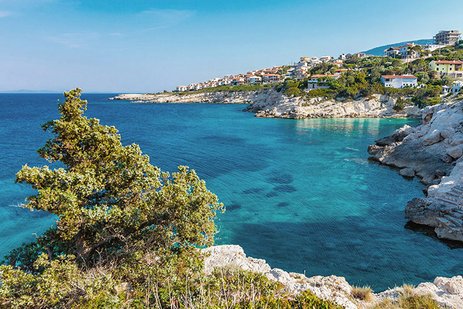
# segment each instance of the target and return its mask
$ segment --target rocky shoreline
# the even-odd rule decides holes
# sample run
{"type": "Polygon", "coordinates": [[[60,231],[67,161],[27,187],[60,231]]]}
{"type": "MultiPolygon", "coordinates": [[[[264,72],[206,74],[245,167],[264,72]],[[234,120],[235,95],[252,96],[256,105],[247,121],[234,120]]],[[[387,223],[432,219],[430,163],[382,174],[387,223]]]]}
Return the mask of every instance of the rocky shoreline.
{"type": "MultiPolygon", "coordinates": [[[[295,97],[291,98],[273,90],[233,93],[202,93],[187,95],[157,94],[153,95],[121,95],[113,99],[150,103],[223,103],[227,104],[242,103],[250,104],[245,110],[255,113],[257,117],[286,118],[345,118],[350,117],[375,118],[398,117],[422,117],[422,124],[417,127],[404,126],[390,136],[380,139],[368,149],[372,159],[382,164],[397,168],[401,175],[408,178],[418,177],[427,186],[425,198],[416,198],[409,202],[405,211],[406,218],[415,223],[432,227],[439,238],[463,241],[463,102],[441,104],[421,110],[414,107],[406,107],[402,113],[396,113],[393,108],[396,101],[386,96],[377,95],[355,101],[343,101],[313,99],[309,101],[295,97]]],[[[241,247],[231,245],[212,247],[204,250],[208,256],[205,261],[206,274],[216,267],[234,267],[263,274],[270,279],[280,282],[289,293],[296,294],[308,289],[321,298],[330,300],[346,308],[370,308],[387,298],[395,302],[404,291],[405,287],[398,287],[381,292],[372,294],[372,299],[368,301],[353,297],[353,287],[343,277],[333,276],[317,276],[311,277],[270,267],[264,260],[247,257],[241,247]]],[[[438,277],[432,282],[426,282],[410,289],[417,295],[430,295],[444,308],[463,308],[463,276],[457,276],[450,278],[438,277]]]]}
{"type": "MultiPolygon", "coordinates": [[[[368,300],[364,300],[358,299],[353,296],[353,288],[344,277],[332,276],[322,276],[306,277],[304,274],[292,273],[276,268],[272,268],[262,259],[258,259],[246,256],[243,249],[239,246],[233,245],[225,245],[212,247],[202,250],[206,253],[205,264],[205,270],[206,274],[211,272],[215,268],[235,268],[263,274],[268,278],[282,284],[287,292],[294,295],[306,290],[310,290],[320,298],[332,301],[341,306],[348,309],[365,308],[370,308],[382,301],[388,299],[394,301],[399,298],[405,287],[398,287],[377,293],[372,293],[372,299],[368,300]]],[[[456,276],[451,278],[437,277],[432,283],[428,282],[422,283],[413,288],[409,288],[411,292],[417,295],[431,295],[438,303],[443,308],[453,308],[455,309],[463,307],[463,276],[456,276]]]]}
{"type": "Polygon", "coordinates": [[[339,101],[332,99],[316,98],[308,99],[301,97],[289,97],[273,89],[265,89],[267,90],[240,92],[211,92],[184,94],[167,93],[153,94],[122,94],[110,99],[117,100],[127,100],[142,103],[210,103],[233,104],[250,104],[245,110],[246,111],[255,113],[256,117],[300,119],[309,118],[371,118],[410,117],[421,117],[420,109],[413,106],[406,106],[403,111],[397,112],[393,109],[396,100],[386,95],[373,95],[367,98],[362,98],[358,100],[351,100],[339,101]]]}
{"type": "Polygon", "coordinates": [[[386,165],[398,168],[401,175],[405,177],[418,177],[427,186],[426,197],[414,199],[407,204],[405,212],[406,218],[415,223],[432,227],[439,238],[463,242],[463,102],[454,102],[433,106],[423,110],[422,124],[414,128],[406,126],[398,130],[388,137],[379,140],[368,148],[372,159],[386,165]]]}

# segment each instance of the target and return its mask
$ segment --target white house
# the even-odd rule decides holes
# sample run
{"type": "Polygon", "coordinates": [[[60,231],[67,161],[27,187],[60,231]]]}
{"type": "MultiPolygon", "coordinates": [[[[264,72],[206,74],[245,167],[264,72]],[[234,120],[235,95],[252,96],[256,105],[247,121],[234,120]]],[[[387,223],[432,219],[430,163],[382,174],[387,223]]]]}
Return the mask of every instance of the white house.
{"type": "Polygon", "coordinates": [[[451,92],[454,94],[461,92],[460,91],[463,86],[463,81],[454,81],[452,85],[451,92]]]}
{"type": "Polygon", "coordinates": [[[381,77],[381,81],[385,87],[398,88],[413,87],[417,87],[418,83],[417,82],[417,77],[413,75],[384,75],[381,77]]]}
{"type": "Polygon", "coordinates": [[[183,92],[188,91],[188,86],[177,86],[176,89],[178,92],[183,92]]]}
{"type": "Polygon", "coordinates": [[[413,43],[408,43],[408,44],[401,46],[390,47],[384,51],[385,56],[388,56],[393,58],[410,59],[415,59],[420,57],[420,55],[414,48],[416,45],[413,43]]]}
{"type": "Polygon", "coordinates": [[[264,74],[262,77],[262,81],[265,83],[269,83],[278,82],[280,79],[280,75],[276,74],[264,74]]]}
{"type": "Polygon", "coordinates": [[[251,84],[254,84],[262,82],[262,78],[259,76],[251,76],[247,77],[247,82],[251,84]]]}

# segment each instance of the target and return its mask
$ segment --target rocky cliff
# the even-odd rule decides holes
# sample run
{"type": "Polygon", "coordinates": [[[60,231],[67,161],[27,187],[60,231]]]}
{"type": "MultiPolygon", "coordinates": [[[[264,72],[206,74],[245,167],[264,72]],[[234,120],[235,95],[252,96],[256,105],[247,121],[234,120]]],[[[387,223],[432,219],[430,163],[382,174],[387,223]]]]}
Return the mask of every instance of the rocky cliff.
{"type": "MultiPolygon", "coordinates": [[[[205,269],[206,273],[210,273],[214,268],[227,267],[231,267],[255,272],[263,274],[271,280],[280,282],[290,294],[296,294],[306,290],[309,290],[322,299],[330,300],[348,309],[363,308],[370,308],[379,302],[385,299],[397,300],[405,287],[399,287],[381,292],[372,294],[372,299],[367,301],[353,298],[353,287],[348,283],[344,277],[332,276],[323,277],[323,276],[306,277],[305,275],[296,273],[290,273],[277,268],[272,268],[267,264],[265,260],[247,257],[240,246],[232,245],[226,245],[224,246],[217,246],[204,249],[206,254],[205,265],[205,269]]],[[[429,282],[420,284],[416,287],[412,288],[411,292],[417,295],[431,295],[439,304],[442,308],[463,308],[463,276],[457,276],[450,278],[437,277],[432,284],[429,282]]]]}
{"type": "Polygon", "coordinates": [[[337,100],[318,98],[308,99],[301,97],[289,97],[273,89],[245,92],[213,92],[182,94],[165,93],[157,94],[124,94],[114,97],[115,100],[129,100],[138,102],[155,103],[223,103],[227,104],[240,103],[250,104],[246,110],[255,113],[257,117],[288,118],[300,119],[305,118],[346,118],[359,117],[366,118],[389,117],[420,117],[420,110],[414,106],[409,106],[399,113],[394,111],[395,100],[387,96],[375,95],[357,100],[335,101],[337,100]]]}
{"type": "Polygon", "coordinates": [[[381,95],[373,95],[367,98],[362,98],[358,100],[351,100],[339,101],[332,99],[316,98],[308,99],[301,97],[288,97],[278,92],[274,91],[268,93],[266,97],[261,98],[248,107],[248,111],[255,112],[257,117],[293,118],[297,119],[308,118],[370,118],[393,117],[416,117],[420,115],[420,110],[414,106],[409,106],[399,113],[394,110],[395,100],[387,96],[381,95]]]}
{"type": "Polygon", "coordinates": [[[371,158],[383,164],[399,168],[400,174],[406,177],[419,177],[424,184],[428,185],[426,198],[416,198],[408,203],[405,213],[407,218],[416,223],[433,227],[438,237],[452,240],[463,241],[463,102],[456,102],[429,107],[423,111],[423,124],[415,128],[406,126],[398,130],[388,137],[378,140],[375,145],[369,147],[371,158]]]}
{"type": "Polygon", "coordinates": [[[234,104],[249,104],[261,99],[261,97],[266,95],[266,91],[251,91],[235,92],[230,91],[226,92],[214,92],[194,93],[186,94],[170,93],[148,94],[122,94],[111,98],[114,100],[126,100],[144,103],[211,103],[234,104]]]}

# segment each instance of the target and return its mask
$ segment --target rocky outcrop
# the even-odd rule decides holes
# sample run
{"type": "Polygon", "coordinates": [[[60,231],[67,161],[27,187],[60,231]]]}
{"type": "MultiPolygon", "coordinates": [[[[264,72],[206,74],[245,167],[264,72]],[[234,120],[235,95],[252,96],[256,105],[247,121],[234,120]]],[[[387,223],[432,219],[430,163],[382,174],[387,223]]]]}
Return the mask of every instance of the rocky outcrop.
{"type": "MultiPolygon", "coordinates": [[[[381,301],[387,298],[394,300],[399,298],[402,291],[403,287],[396,288],[379,293],[373,295],[373,299],[368,302],[353,298],[352,293],[353,287],[348,283],[344,277],[332,276],[325,277],[321,276],[307,277],[304,274],[292,273],[276,268],[272,268],[267,264],[265,260],[252,258],[245,255],[244,251],[240,246],[232,245],[210,247],[202,251],[206,253],[205,264],[205,272],[210,273],[214,268],[229,267],[261,273],[271,280],[280,282],[290,294],[297,294],[308,289],[320,298],[332,301],[348,309],[363,308],[368,308],[381,301]]],[[[447,278],[437,277],[433,283],[423,283],[412,289],[412,292],[418,295],[430,295],[444,308],[463,308],[463,279],[460,275],[452,278],[447,278]]]]}
{"type": "Polygon", "coordinates": [[[377,95],[357,100],[352,100],[340,101],[329,99],[317,98],[307,99],[303,97],[289,97],[273,89],[265,89],[267,90],[240,92],[237,91],[193,93],[181,94],[170,93],[148,94],[124,94],[111,98],[115,100],[127,100],[139,102],[154,103],[222,103],[226,104],[241,103],[250,104],[246,111],[253,112],[259,117],[284,118],[302,119],[303,118],[347,118],[360,117],[364,118],[391,117],[420,117],[420,110],[415,107],[409,106],[399,113],[395,112],[393,108],[395,100],[387,96],[377,95]]]}
{"type": "Polygon", "coordinates": [[[399,168],[401,175],[408,177],[417,176],[428,186],[426,198],[416,198],[409,202],[405,211],[406,218],[416,223],[433,227],[438,237],[452,240],[463,241],[463,107],[463,102],[443,104],[425,109],[423,113],[423,124],[415,128],[406,126],[398,130],[388,137],[378,140],[375,145],[369,147],[370,158],[384,164],[399,168]]]}
{"type": "Polygon", "coordinates": [[[340,101],[332,99],[315,98],[309,99],[301,97],[288,97],[275,91],[273,94],[268,96],[267,100],[258,101],[249,106],[248,110],[256,113],[256,116],[261,117],[290,118],[302,119],[303,118],[368,118],[391,117],[420,117],[420,109],[410,106],[406,107],[402,112],[398,113],[394,110],[395,100],[388,96],[382,95],[373,95],[367,98],[363,98],[356,100],[350,100],[340,101]]]}
{"type": "Polygon", "coordinates": [[[235,91],[237,92],[228,91],[226,92],[209,92],[185,94],[173,93],[143,94],[121,94],[110,99],[115,100],[127,100],[142,103],[210,103],[233,104],[249,104],[266,97],[266,91],[235,91]]]}

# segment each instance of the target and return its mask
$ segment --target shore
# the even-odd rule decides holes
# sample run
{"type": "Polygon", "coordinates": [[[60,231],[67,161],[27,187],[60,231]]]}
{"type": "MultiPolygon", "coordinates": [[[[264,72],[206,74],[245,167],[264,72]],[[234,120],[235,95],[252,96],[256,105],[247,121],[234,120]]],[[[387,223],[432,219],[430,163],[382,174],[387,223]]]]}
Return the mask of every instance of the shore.
{"type": "Polygon", "coordinates": [[[308,277],[303,274],[287,272],[277,268],[273,268],[262,259],[258,259],[246,256],[243,249],[239,246],[233,245],[225,245],[211,247],[203,250],[207,256],[205,260],[205,272],[210,273],[215,268],[236,268],[263,274],[269,279],[281,283],[287,292],[294,295],[306,290],[309,290],[320,298],[332,301],[346,309],[371,308],[382,301],[386,300],[397,301],[402,293],[407,293],[415,295],[429,295],[436,300],[442,308],[447,308],[458,309],[463,307],[463,276],[456,276],[451,278],[437,277],[432,283],[428,282],[422,283],[415,287],[407,287],[403,286],[390,289],[377,293],[372,292],[370,297],[364,299],[356,298],[354,294],[355,287],[349,284],[344,277],[334,276],[318,276],[308,277]]]}
{"type": "Polygon", "coordinates": [[[371,159],[392,167],[398,168],[401,175],[410,178],[417,177],[427,186],[425,198],[415,198],[407,204],[405,212],[406,218],[415,223],[432,227],[439,238],[463,242],[463,106],[463,101],[452,103],[446,103],[430,107],[423,110],[422,125],[414,128],[406,126],[398,130],[388,137],[379,140],[368,148],[371,159]]]}
{"type": "Polygon", "coordinates": [[[388,118],[395,117],[400,118],[421,116],[420,109],[414,106],[407,106],[401,111],[394,111],[395,99],[385,95],[373,95],[367,98],[362,98],[358,100],[351,100],[339,101],[332,99],[316,98],[308,99],[301,97],[289,97],[273,89],[266,89],[266,90],[242,92],[223,92],[185,93],[180,94],[176,93],[144,94],[122,94],[110,99],[117,100],[126,100],[141,103],[210,103],[233,104],[249,104],[246,111],[255,113],[256,117],[271,118],[286,118],[293,119],[316,118],[388,118]]]}
{"type": "MultiPolygon", "coordinates": [[[[397,113],[393,110],[394,100],[385,96],[376,95],[366,99],[342,102],[315,99],[309,102],[296,98],[290,98],[274,91],[263,91],[250,93],[230,94],[204,93],[186,96],[174,95],[128,95],[118,96],[118,100],[127,100],[148,103],[222,103],[233,104],[242,103],[249,104],[246,111],[255,113],[257,117],[287,118],[299,119],[304,118],[344,118],[348,117],[377,118],[400,117],[420,117],[423,125],[413,128],[406,125],[389,136],[380,139],[368,149],[372,160],[396,168],[403,177],[410,178],[417,177],[427,186],[426,197],[413,199],[406,207],[405,214],[406,218],[415,223],[432,227],[439,238],[463,242],[463,102],[446,103],[430,107],[421,111],[414,107],[407,107],[402,113],[397,113]]],[[[242,248],[238,246],[217,246],[205,250],[211,255],[206,261],[206,271],[216,267],[236,267],[261,273],[285,286],[290,293],[297,293],[308,289],[321,298],[328,299],[346,308],[368,308],[385,299],[397,300],[402,292],[408,288],[398,287],[372,294],[373,298],[369,302],[352,297],[353,287],[343,277],[333,276],[324,277],[320,276],[308,277],[302,274],[290,273],[280,269],[272,268],[263,260],[246,257],[242,248]]],[[[443,308],[463,308],[463,276],[456,276],[451,278],[438,277],[432,282],[422,283],[412,289],[413,293],[420,295],[431,295],[443,308]]]]}

